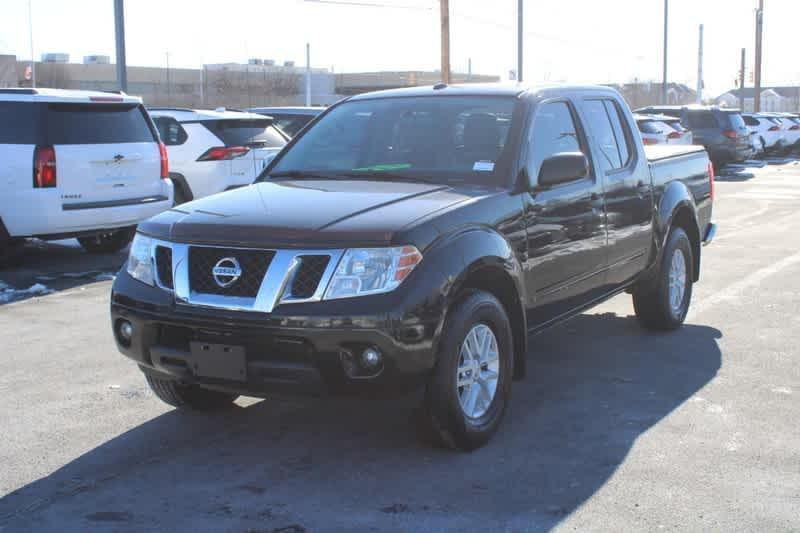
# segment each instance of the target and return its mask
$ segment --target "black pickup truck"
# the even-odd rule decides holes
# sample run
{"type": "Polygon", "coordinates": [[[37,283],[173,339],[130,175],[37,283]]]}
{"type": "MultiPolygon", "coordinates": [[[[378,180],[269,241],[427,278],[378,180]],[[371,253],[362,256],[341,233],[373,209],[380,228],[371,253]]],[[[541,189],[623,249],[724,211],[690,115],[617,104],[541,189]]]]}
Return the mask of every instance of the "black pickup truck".
{"type": "Polygon", "coordinates": [[[484,444],[497,429],[510,398],[512,381],[524,377],[530,336],[621,292],[631,292],[637,317],[645,327],[664,330],[679,328],[686,316],[694,284],[699,278],[701,245],[710,242],[716,230],[711,218],[715,182],[706,152],[697,147],[667,147],[645,152],[629,109],[615,91],[600,87],[526,89],[519,86],[437,86],[358,95],[329,108],[289,143],[253,185],[178,206],[140,225],[126,265],[115,279],[111,301],[111,322],[118,349],[139,365],[155,395],[173,406],[207,409],[229,406],[239,395],[264,396],[276,393],[395,393],[409,388],[421,392],[422,406],[417,410],[421,434],[439,444],[468,451],[484,444]]]}

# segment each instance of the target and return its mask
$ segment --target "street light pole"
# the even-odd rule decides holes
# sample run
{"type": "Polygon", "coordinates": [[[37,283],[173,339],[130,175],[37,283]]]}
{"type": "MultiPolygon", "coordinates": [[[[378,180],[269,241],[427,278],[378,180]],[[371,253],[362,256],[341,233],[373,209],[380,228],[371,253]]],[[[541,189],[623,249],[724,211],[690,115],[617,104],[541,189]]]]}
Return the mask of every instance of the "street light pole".
{"type": "Polygon", "coordinates": [[[32,9],[32,0],[28,0],[29,14],[29,34],[30,38],[31,60],[31,74],[32,88],[36,88],[36,77],[35,64],[34,47],[33,32],[32,9]]]}
{"type": "Polygon", "coordinates": [[[128,89],[126,61],[124,23],[124,4],[123,0],[114,0],[115,33],[116,55],[116,69],[117,81],[120,89],[126,93],[128,89]]]}
{"type": "Polygon", "coordinates": [[[449,0],[440,0],[441,35],[441,70],[442,82],[448,84],[450,83],[450,40],[449,36],[450,32],[449,15],[449,0]]]}
{"type": "Polygon", "coordinates": [[[523,34],[524,36],[523,27],[523,0],[518,0],[517,15],[518,20],[517,29],[517,78],[518,82],[522,82],[523,78],[523,34]]]}
{"type": "Polygon", "coordinates": [[[305,85],[305,105],[310,108],[311,105],[311,74],[310,51],[310,43],[306,43],[306,62],[305,85]]]}
{"type": "Polygon", "coordinates": [[[663,60],[663,70],[662,93],[662,104],[667,104],[668,102],[667,78],[668,72],[667,66],[668,52],[668,0],[664,0],[664,29],[663,60]]]}
{"type": "Polygon", "coordinates": [[[702,99],[704,86],[703,77],[703,48],[704,24],[699,24],[699,36],[698,61],[697,95],[696,102],[698,104],[702,104],[702,99]]]}
{"type": "Polygon", "coordinates": [[[762,44],[763,20],[764,0],[759,0],[759,6],[756,12],[756,32],[754,78],[754,112],[760,112],[761,108],[761,84],[762,80],[761,76],[762,66],[762,44]]]}

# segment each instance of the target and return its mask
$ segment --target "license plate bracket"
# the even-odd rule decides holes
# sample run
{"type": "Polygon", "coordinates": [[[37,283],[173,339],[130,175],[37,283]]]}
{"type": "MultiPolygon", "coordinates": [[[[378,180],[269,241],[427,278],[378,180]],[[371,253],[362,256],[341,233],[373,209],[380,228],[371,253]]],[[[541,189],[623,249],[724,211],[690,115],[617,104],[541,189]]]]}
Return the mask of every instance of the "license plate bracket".
{"type": "Polygon", "coordinates": [[[246,355],[244,347],[230,345],[200,342],[190,342],[190,349],[194,374],[198,376],[236,381],[243,381],[247,380],[246,363],[246,355]]]}

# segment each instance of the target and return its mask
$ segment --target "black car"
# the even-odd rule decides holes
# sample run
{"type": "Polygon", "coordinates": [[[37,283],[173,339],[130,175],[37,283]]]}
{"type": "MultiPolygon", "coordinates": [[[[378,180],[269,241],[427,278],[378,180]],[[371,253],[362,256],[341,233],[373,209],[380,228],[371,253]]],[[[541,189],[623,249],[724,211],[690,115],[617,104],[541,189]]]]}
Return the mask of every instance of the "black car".
{"type": "Polygon", "coordinates": [[[321,107],[259,107],[248,109],[247,111],[272,117],[275,125],[290,137],[294,136],[325,109],[321,107]]]}
{"type": "Polygon", "coordinates": [[[679,118],[683,126],[692,131],[694,143],[701,145],[707,150],[710,158],[718,168],[728,163],[744,161],[753,155],[753,149],[750,137],[750,133],[739,111],[725,109],[714,106],[651,106],[635,110],[637,113],[652,114],[662,114],[679,118]]]}
{"type": "Polygon", "coordinates": [[[391,394],[410,388],[422,390],[419,425],[425,437],[452,448],[473,449],[485,443],[497,429],[510,398],[512,380],[525,376],[528,337],[623,291],[631,292],[637,316],[645,327],[663,330],[677,329],[686,318],[694,282],[699,279],[701,245],[712,240],[713,173],[704,149],[690,146],[643,147],[630,112],[617,92],[600,86],[527,90],[518,86],[439,86],[358,95],[334,106],[288,144],[255,184],[178,206],[140,225],[127,264],[115,279],[111,300],[111,321],[118,350],[138,364],[155,394],[170,405],[204,409],[229,406],[238,395],[266,396],[278,392],[391,394]]]}

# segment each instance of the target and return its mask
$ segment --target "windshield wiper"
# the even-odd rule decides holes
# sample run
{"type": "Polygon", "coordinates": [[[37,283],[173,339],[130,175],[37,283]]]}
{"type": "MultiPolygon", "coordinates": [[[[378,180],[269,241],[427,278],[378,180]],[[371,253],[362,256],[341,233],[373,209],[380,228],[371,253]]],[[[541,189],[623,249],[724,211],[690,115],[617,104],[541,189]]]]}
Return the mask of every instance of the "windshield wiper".
{"type": "Polygon", "coordinates": [[[299,180],[300,179],[335,179],[337,175],[302,171],[296,170],[292,170],[288,171],[274,172],[264,176],[261,181],[274,178],[287,178],[299,180]]]}
{"type": "Polygon", "coordinates": [[[400,181],[433,184],[440,185],[442,184],[426,179],[407,175],[381,171],[367,171],[363,172],[351,172],[339,173],[338,175],[350,178],[370,180],[381,181],[400,181]]]}

